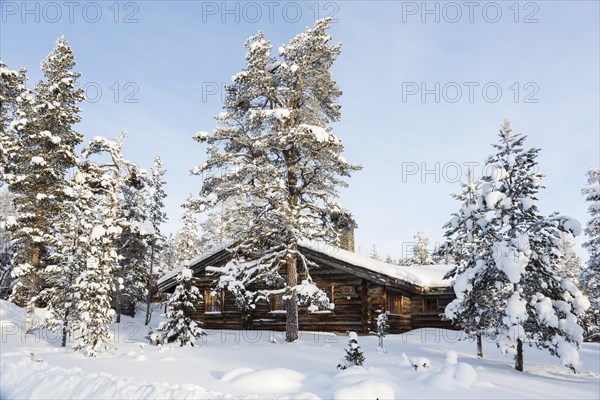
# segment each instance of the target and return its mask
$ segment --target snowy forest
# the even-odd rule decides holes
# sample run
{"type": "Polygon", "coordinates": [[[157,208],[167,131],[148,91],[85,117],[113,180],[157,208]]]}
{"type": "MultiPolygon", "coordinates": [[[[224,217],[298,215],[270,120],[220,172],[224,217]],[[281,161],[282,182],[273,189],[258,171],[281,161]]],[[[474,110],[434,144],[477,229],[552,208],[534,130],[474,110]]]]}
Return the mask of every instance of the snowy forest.
{"type": "MultiPolygon", "coordinates": [[[[232,295],[239,310],[250,310],[259,302],[284,295],[286,328],[279,341],[273,335],[264,346],[302,343],[298,320],[301,310],[333,310],[325,289],[314,284],[309,271],[318,267],[298,249],[302,240],[339,245],[341,231],[358,227],[351,211],[342,206],[340,193],[363,166],[346,161],[342,141],[332,127],[342,117],[339,99],[342,93],[331,71],[342,49],[330,34],[331,18],[324,18],[275,49],[262,31],[244,41],[245,57],[226,90],[222,111],[215,110],[215,127],[205,127],[188,139],[207,148],[191,172],[201,182],[183,203],[181,215],[166,215],[165,202],[169,188],[161,156],[149,155],[149,160],[129,160],[125,153],[126,131],[86,139],[88,132],[78,132],[84,98],[75,52],[65,37],[58,38],[52,51],[41,61],[42,80],[30,83],[27,69],[0,62],[1,137],[0,142],[0,294],[3,320],[17,314],[26,337],[49,331],[61,338],[54,347],[103,362],[117,349],[113,326],[135,319],[139,324],[139,357],[178,351],[188,368],[216,338],[191,316],[201,296],[189,261],[214,249],[227,249],[232,258],[225,265],[212,268],[215,289],[232,295]],[[177,288],[168,294],[157,291],[157,281],[168,272],[176,274],[177,288]],[[181,220],[180,229],[172,234],[164,233],[167,219],[181,220]],[[139,162],[152,162],[150,171],[139,167],[139,162]]],[[[487,359],[495,347],[514,362],[515,374],[528,370],[528,347],[556,357],[568,372],[585,377],[584,342],[600,340],[600,167],[579,172],[588,181],[581,194],[588,206],[589,220],[580,222],[557,211],[545,216],[537,206],[544,193],[544,175],[537,162],[542,149],[500,117],[499,133],[489,132],[490,154],[479,154],[490,174],[477,177],[469,170],[452,195],[457,211],[440,223],[445,241],[435,247],[421,230],[415,236],[411,255],[382,257],[374,244],[368,257],[393,265],[409,265],[425,269],[436,264],[453,266],[447,275],[456,296],[440,317],[459,327],[473,360],[487,359]],[[574,240],[582,235],[587,258],[577,254],[574,240]],[[493,344],[484,353],[484,342],[493,344]]],[[[403,355],[393,362],[417,373],[432,373],[431,361],[425,357],[407,358],[405,351],[419,351],[386,333],[387,313],[379,313],[370,338],[350,332],[344,360],[325,359],[336,378],[362,367],[372,359],[390,359],[395,350],[403,355]],[[364,342],[378,346],[376,352],[363,352],[364,342]]],[[[473,385],[476,369],[457,361],[453,345],[446,344],[446,366],[431,376],[473,385]]],[[[359,397],[398,397],[370,373],[369,378],[374,387],[360,386],[359,397]]],[[[268,395],[279,396],[299,381],[289,373],[264,376],[267,381],[282,379],[284,387],[268,395]]],[[[121,392],[125,397],[184,396],[183,386],[172,392],[121,392]]],[[[211,357],[237,357],[223,346],[210,350],[211,357]]],[[[4,365],[3,385],[18,374],[4,365]]],[[[220,379],[224,383],[245,377],[238,371],[220,379]]],[[[216,392],[195,392],[190,397],[220,397],[216,392]]],[[[593,391],[598,375],[593,375],[585,387],[593,391]]],[[[335,397],[350,396],[348,386],[335,397]]],[[[335,354],[344,355],[339,345],[335,354]]]]}

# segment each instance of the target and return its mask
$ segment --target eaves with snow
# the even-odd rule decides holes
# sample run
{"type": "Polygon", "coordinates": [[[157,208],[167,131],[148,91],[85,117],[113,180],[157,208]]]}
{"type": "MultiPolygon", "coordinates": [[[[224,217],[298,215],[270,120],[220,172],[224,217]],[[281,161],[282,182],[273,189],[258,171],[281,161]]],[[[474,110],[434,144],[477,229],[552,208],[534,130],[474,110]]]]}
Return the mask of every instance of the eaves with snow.
{"type": "MultiPolygon", "coordinates": [[[[401,266],[380,261],[354,253],[326,243],[306,240],[300,240],[299,245],[299,251],[317,254],[325,258],[339,262],[352,268],[353,272],[368,279],[384,283],[404,282],[411,285],[422,288],[447,288],[451,286],[452,280],[443,278],[455,265],[423,265],[401,266]]],[[[188,261],[184,264],[195,272],[199,269],[208,265],[215,266],[229,257],[228,246],[232,246],[232,241],[218,246],[188,261]]],[[[167,290],[175,285],[175,277],[184,266],[180,265],[162,276],[158,281],[158,288],[162,291],[167,290]]]]}

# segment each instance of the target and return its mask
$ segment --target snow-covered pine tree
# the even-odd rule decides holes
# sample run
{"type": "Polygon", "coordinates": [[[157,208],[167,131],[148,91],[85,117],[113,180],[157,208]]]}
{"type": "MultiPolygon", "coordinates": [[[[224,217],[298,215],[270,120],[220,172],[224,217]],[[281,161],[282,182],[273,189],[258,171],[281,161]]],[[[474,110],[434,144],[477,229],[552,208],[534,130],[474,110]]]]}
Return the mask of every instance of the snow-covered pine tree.
{"type": "Polygon", "coordinates": [[[585,232],[588,237],[588,241],[583,245],[587,250],[590,256],[586,267],[582,272],[580,278],[580,284],[591,303],[591,307],[586,314],[585,322],[588,336],[600,336],[600,168],[592,168],[587,173],[588,180],[587,181],[588,185],[583,189],[583,193],[588,204],[588,210],[590,218],[585,227],[585,232]]]}
{"type": "MultiPolygon", "coordinates": [[[[79,240],[89,246],[90,252],[88,258],[80,261],[85,262],[85,266],[76,279],[73,288],[73,296],[77,305],[76,309],[78,325],[77,329],[75,350],[84,349],[89,357],[94,357],[99,352],[106,350],[111,346],[111,335],[109,331],[109,325],[114,322],[115,313],[111,306],[111,295],[116,286],[123,282],[115,282],[114,272],[118,267],[120,259],[117,250],[117,242],[122,230],[118,216],[116,204],[116,195],[118,191],[119,182],[114,169],[89,161],[80,164],[79,169],[83,175],[87,186],[93,189],[94,195],[94,209],[92,213],[83,212],[85,230],[79,240]]],[[[85,149],[83,154],[88,155],[89,149],[85,149]]]]}
{"type": "Polygon", "coordinates": [[[229,237],[222,231],[223,223],[222,221],[225,210],[221,211],[212,211],[207,214],[206,218],[199,223],[200,233],[198,241],[198,252],[201,253],[221,245],[228,241],[229,237]]]}
{"type": "Polygon", "coordinates": [[[226,219],[231,217],[230,209],[235,207],[238,202],[244,202],[244,195],[240,195],[230,198],[220,204],[215,205],[213,209],[207,213],[206,218],[200,222],[200,235],[198,243],[199,252],[202,253],[215,248],[224,246],[232,240],[233,236],[232,232],[224,230],[232,224],[225,223],[226,219]]]}
{"type": "Polygon", "coordinates": [[[10,158],[11,153],[15,150],[14,146],[18,145],[12,129],[11,122],[17,123],[24,116],[20,110],[22,104],[27,104],[31,99],[29,92],[25,87],[25,83],[27,79],[25,69],[15,70],[10,70],[4,62],[0,59],[0,186],[2,186],[4,181],[12,177],[4,177],[5,173],[10,174],[11,161],[10,158]]]}
{"type": "Polygon", "coordinates": [[[520,134],[512,135],[509,121],[505,120],[500,133],[500,143],[493,145],[497,152],[488,158],[486,168],[492,174],[482,177],[483,182],[480,205],[488,210],[488,219],[497,239],[494,248],[494,259],[495,269],[488,264],[486,269],[495,293],[495,302],[492,312],[496,309],[499,322],[498,331],[501,335],[500,345],[503,351],[514,354],[516,370],[523,371],[523,342],[527,340],[539,347],[548,349],[552,355],[558,356],[563,364],[573,370],[580,369],[578,346],[583,339],[583,330],[578,323],[578,319],[589,306],[589,302],[571,281],[558,275],[558,266],[561,261],[558,245],[560,231],[566,231],[578,235],[581,230],[579,223],[569,218],[554,214],[549,217],[542,216],[536,207],[537,195],[541,187],[541,174],[537,173],[537,157],[539,149],[523,149],[526,136],[520,134]]]}
{"type": "Polygon", "coordinates": [[[167,301],[167,311],[163,316],[169,320],[159,323],[158,332],[162,337],[161,341],[168,343],[177,343],[181,346],[194,346],[195,339],[205,334],[197,322],[190,317],[190,314],[195,311],[195,304],[202,298],[197,287],[194,284],[193,272],[189,268],[183,267],[176,278],[178,284],[173,292],[167,301]]]}
{"type": "Polygon", "coordinates": [[[14,247],[11,240],[10,233],[6,227],[16,220],[16,210],[14,206],[14,194],[8,191],[0,188],[0,299],[6,300],[11,293],[13,280],[11,276],[12,268],[12,262],[14,251],[14,247]]]}
{"type": "Polygon", "coordinates": [[[348,347],[349,348],[345,349],[346,354],[343,361],[337,365],[337,368],[343,370],[353,366],[362,366],[365,360],[364,355],[358,343],[358,335],[354,332],[349,332],[349,338],[348,347]]]}
{"type": "Polygon", "coordinates": [[[123,279],[123,291],[117,290],[115,299],[117,322],[119,322],[123,313],[134,316],[137,304],[145,302],[147,297],[148,273],[148,268],[150,253],[149,241],[155,232],[149,220],[148,184],[149,179],[145,171],[133,168],[122,182],[121,193],[119,205],[119,210],[122,220],[127,222],[123,226],[123,230],[118,240],[118,250],[121,260],[121,268],[116,271],[116,276],[123,279]]]}
{"type": "Polygon", "coordinates": [[[385,262],[389,264],[395,264],[395,260],[391,257],[391,255],[387,254],[384,260],[384,262],[385,262]]]}
{"type": "Polygon", "coordinates": [[[376,260],[381,261],[381,257],[379,255],[375,244],[373,244],[373,245],[370,252],[369,257],[372,259],[376,260]]]}
{"type": "MultiPolygon", "coordinates": [[[[29,93],[25,86],[26,79],[26,69],[10,70],[0,58],[0,189],[6,181],[12,179],[11,172],[12,162],[10,158],[11,153],[15,151],[18,144],[11,126],[11,122],[20,120],[23,115],[20,111],[21,103],[27,104],[30,98],[29,93]]],[[[9,228],[16,220],[16,211],[14,203],[14,194],[4,188],[0,193],[0,299],[7,299],[11,293],[14,280],[12,276],[14,249],[9,228]]],[[[23,303],[26,299],[17,299],[18,303],[23,303]]]]}
{"type": "Polygon", "coordinates": [[[157,155],[154,160],[150,181],[149,220],[152,226],[153,232],[148,241],[150,248],[149,270],[147,280],[147,289],[145,326],[149,324],[151,317],[151,304],[152,298],[155,292],[156,277],[160,274],[162,266],[157,262],[160,254],[165,248],[165,241],[166,239],[160,230],[160,226],[168,220],[167,216],[164,210],[164,200],[167,196],[164,190],[165,183],[164,176],[166,172],[163,167],[161,158],[157,155]]]}
{"type": "MultiPolygon", "coordinates": [[[[73,125],[80,121],[78,103],[84,100],[83,90],[75,86],[80,74],[71,70],[75,65],[74,54],[63,36],[57,40],[55,48],[42,63],[42,70],[45,80],[38,82],[35,88],[35,97],[21,95],[18,103],[17,118],[11,123],[12,133],[8,151],[4,150],[4,157],[8,158],[3,168],[3,178],[8,184],[9,190],[17,195],[15,199],[18,214],[13,233],[15,252],[13,273],[20,281],[14,286],[16,295],[25,288],[27,295],[27,310],[26,329],[29,333],[33,327],[33,313],[36,297],[39,291],[41,274],[47,265],[56,265],[60,260],[49,258],[51,249],[57,245],[56,221],[67,201],[64,190],[67,185],[67,172],[76,165],[78,160],[74,147],[82,142],[82,135],[73,130],[73,125]]],[[[52,254],[60,258],[59,253],[52,254]]]]}
{"type": "Polygon", "coordinates": [[[493,262],[493,246],[495,238],[488,229],[488,222],[484,215],[486,211],[480,209],[478,205],[480,186],[480,181],[473,178],[472,171],[468,170],[466,182],[460,182],[462,191],[451,196],[461,202],[461,207],[443,227],[445,240],[438,252],[442,256],[449,255],[455,260],[456,266],[447,273],[446,278],[455,278],[452,284],[457,298],[446,306],[445,317],[461,327],[464,332],[477,339],[477,358],[483,358],[482,336],[486,335],[488,329],[498,324],[495,313],[490,311],[494,306],[494,291],[493,286],[487,278],[485,266],[493,262]]]}
{"type": "Polygon", "coordinates": [[[233,259],[217,272],[221,277],[219,286],[228,289],[242,306],[256,299],[247,283],[267,283],[274,291],[284,289],[286,293],[286,342],[298,339],[298,307],[296,291],[299,267],[308,272],[310,264],[297,248],[300,239],[336,242],[339,238],[333,221],[347,214],[335,201],[339,188],[347,184],[342,180],[360,167],[349,163],[342,157],[343,145],[328,126],[340,118],[340,105],[336,102],[341,93],[331,75],[330,68],[340,52],[340,44],[330,44],[331,38],[328,32],[332,22],[329,18],[314,22],[315,26],[296,36],[278,49],[279,57],[272,55],[272,47],[261,32],[246,41],[246,67],[233,77],[233,84],[228,86],[224,112],[217,117],[219,125],[212,133],[200,132],[194,138],[201,142],[208,142],[208,160],[193,172],[199,175],[213,171],[224,172],[205,177],[199,199],[195,203],[196,211],[202,212],[241,194],[245,197],[230,210],[223,226],[237,241],[230,248],[233,259]]]}
{"type": "Polygon", "coordinates": [[[158,255],[158,263],[161,269],[160,272],[163,273],[172,269],[178,265],[174,263],[175,256],[175,237],[171,232],[166,239],[162,250],[158,255]]]}
{"type": "Polygon", "coordinates": [[[60,332],[62,337],[61,346],[65,348],[68,335],[81,324],[77,291],[72,289],[76,280],[86,273],[87,261],[91,256],[91,247],[89,237],[93,227],[95,202],[94,194],[87,180],[86,174],[83,169],[78,171],[65,189],[68,200],[67,206],[61,210],[61,219],[57,227],[60,234],[60,241],[56,250],[62,254],[60,264],[46,267],[45,271],[46,287],[39,296],[45,300],[47,310],[44,326],[50,330],[60,332]]]}
{"type": "Polygon", "coordinates": [[[577,254],[574,249],[575,242],[572,234],[568,232],[560,232],[559,237],[559,241],[557,245],[559,251],[560,251],[562,260],[559,265],[559,275],[570,279],[577,284],[579,280],[579,277],[583,269],[583,263],[581,259],[577,254]]]}
{"type": "MultiPolygon", "coordinates": [[[[0,58],[0,189],[3,184],[5,167],[9,162],[9,149],[16,144],[9,123],[17,119],[18,104],[25,89],[24,85],[26,78],[24,69],[18,71],[10,70],[0,58]]],[[[15,219],[16,211],[14,207],[14,194],[5,189],[0,191],[0,299],[6,299],[10,293],[13,279],[11,275],[12,271],[12,261],[14,250],[8,227],[15,219]]]]}
{"type": "Polygon", "coordinates": [[[415,242],[413,249],[412,263],[418,265],[429,265],[434,263],[430,256],[428,249],[429,239],[424,232],[418,232],[414,237],[415,242]]]}
{"type": "MultiPolygon", "coordinates": [[[[124,190],[138,190],[144,187],[145,175],[135,163],[124,158],[123,148],[126,135],[123,131],[115,140],[109,140],[101,136],[97,136],[91,139],[88,146],[82,152],[83,156],[89,159],[93,155],[99,155],[109,160],[100,164],[95,164],[95,168],[101,170],[104,180],[94,188],[102,195],[101,213],[106,220],[101,222],[109,229],[108,233],[103,239],[105,260],[112,259],[109,263],[111,272],[109,276],[113,279],[112,286],[114,293],[112,297],[117,311],[117,322],[120,322],[121,308],[126,272],[126,263],[130,267],[139,260],[143,260],[145,256],[143,252],[130,256],[125,247],[128,243],[124,240],[123,230],[134,234],[136,240],[139,233],[139,228],[143,226],[142,218],[138,215],[130,215],[125,205],[128,201],[124,199],[124,190]],[[128,258],[126,261],[123,253],[127,253],[128,258]],[[116,259],[112,260],[114,249],[116,259]]],[[[134,281],[141,288],[145,288],[145,266],[139,268],[140,273],[135,275],[134,281]],[[143,278],[138,277],[141,273],[143,278]]],[[[132,282],[128,282],[130,290],[132,282]]],[[[136,202],[133,200],[128,203],[136,202]]]]}
{"type": "Polygon", "coordinates": [[[173,266],[178,266],[189,261],[201,253],[201,250],[199,246],[198,223],[192,208],[189,205],[191,201],[191,197],[189,197],[183,205],[184,211],[181,217],[181,221],[184,223],[183,228],[178,231],[174,239],[173,262],[173,266]]]}

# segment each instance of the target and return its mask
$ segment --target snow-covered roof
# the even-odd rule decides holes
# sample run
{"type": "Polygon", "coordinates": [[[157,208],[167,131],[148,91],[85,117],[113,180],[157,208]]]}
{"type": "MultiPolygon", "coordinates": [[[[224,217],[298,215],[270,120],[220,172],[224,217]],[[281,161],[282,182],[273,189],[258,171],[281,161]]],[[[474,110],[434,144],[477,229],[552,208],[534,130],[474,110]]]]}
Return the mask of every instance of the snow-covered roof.
{"type": "Polygon", "coordinates": [[[169,271],[159,278],[157,282],[159,286],[163,283],[174,277],[181,271],[184,266],[193,266],[225,249],[233,243],[232,241],[221,243],[213,247],[193,258],[188,261],[183,262],[178,266],[169,271]]]}
{"type": "MultiPolygon", "coordinates": [[[[405,281],[411,284],[423,287],[449,287],[452,280],[443,279],[447,272],[455,266],[451,265],[424,265],[402,266],[391,264],[354,253],[326,243],[307,240],[301,240],[298,245],[313,251],[363,269],[393,278],[405,281]]],[[[227,242],[212,248],[185,263],[185,265],[191,267],[226,249],[233,242],[227,242]]],[[[159,286],[167,281],[177,275],[184,265],[181,265],[162,276],[158,281],[159,286]]]]}
{"type": "Polygon", "coordinates": [[[402,266],[391,264],[360,255],[334,246],[318,242],[304,240],[300,240],[299,245],[325,255],[368,270],[374,272],[394,278],[406,281],[415,285],[426,287],[449,287],[452,280],[443,279],[447,272],[455,266],[451,265],[424,265],[402,266]]]}

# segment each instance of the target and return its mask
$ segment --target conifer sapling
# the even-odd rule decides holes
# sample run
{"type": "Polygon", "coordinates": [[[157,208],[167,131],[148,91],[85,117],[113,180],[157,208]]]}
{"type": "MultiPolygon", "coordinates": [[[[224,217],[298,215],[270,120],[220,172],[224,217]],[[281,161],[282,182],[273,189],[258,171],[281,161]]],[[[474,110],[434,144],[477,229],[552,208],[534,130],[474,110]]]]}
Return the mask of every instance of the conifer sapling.
{"type": "Polygon", "coordinates": [[[163,315],[170,320],[160,323],[158,330],[162,335],[164,339],[156,339],[157,342],[173,343],[177,343],[181,346],[193,346],[197,337],[205,334],[197,322],[192,319],[190,315],[195,309],[194,304],[202,298],[197,287],[193,286],[194,280],[191,269],[183,267],[175,279],[179,283],[167,301],[167,312],[163,315]]]}
{"type": "Polygon", "coordinates": [[[337,368],[343,370],[348,368],[352,366],[362,366],[365,360],[364,355],[358,343],[358,335],[354,332],[349,332],[349,338],[348,347],[349,348],[345,349],[346,354],[344,360],[339,364],[338,364],[337,368]]]}

